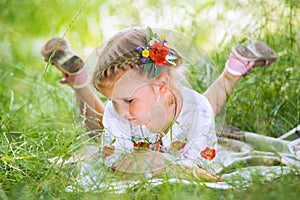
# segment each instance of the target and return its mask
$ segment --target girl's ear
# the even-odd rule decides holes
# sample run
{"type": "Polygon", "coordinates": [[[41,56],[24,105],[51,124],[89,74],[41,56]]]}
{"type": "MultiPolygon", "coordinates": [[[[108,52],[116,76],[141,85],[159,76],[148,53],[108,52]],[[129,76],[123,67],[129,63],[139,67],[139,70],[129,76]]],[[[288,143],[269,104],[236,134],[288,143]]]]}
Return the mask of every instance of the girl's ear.
{"type": "Polygon", "coordinates": [[[169,88],[169,79],[168,75],[164,74],[162,74],[158,79],[157,81],[159,86],[159,91],[162,95],[163,94],[167,92],[168,92],[169,88]]]}

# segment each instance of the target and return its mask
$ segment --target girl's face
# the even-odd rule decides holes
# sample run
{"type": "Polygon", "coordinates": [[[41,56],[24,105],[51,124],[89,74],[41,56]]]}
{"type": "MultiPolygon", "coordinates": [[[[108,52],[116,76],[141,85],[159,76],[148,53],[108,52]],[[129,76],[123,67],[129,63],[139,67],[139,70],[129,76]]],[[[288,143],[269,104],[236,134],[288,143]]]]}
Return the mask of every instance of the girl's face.
{"type": "Polygon", "coordinates": [[[167,126],[169,117],[169,113],[166,102],[165,104],[166,99],[164,93],[166,86],[163,81],[158,80],[156,81],[151,81],[133,70],[128,70],[122,75],[120,79],[116,82],[112,88],[102,88],[101,93],[111,100],[113,104],[115,111],[120,115],[129,121],[137,125],[145,125],[150,131],[155,132],[160,132],[163,128],[167,126]]]}

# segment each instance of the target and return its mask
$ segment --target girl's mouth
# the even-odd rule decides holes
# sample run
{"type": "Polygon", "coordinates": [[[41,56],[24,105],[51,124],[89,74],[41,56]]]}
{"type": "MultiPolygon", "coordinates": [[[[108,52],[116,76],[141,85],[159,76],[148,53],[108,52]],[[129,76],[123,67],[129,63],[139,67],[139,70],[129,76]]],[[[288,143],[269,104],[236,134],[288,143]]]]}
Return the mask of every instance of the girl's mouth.
{"type": "Polygon", "coordinates": [[[139,124],[137,119],[135,118],[130,118],[126,120],[128,120],[128,121],[137,125],[139,124]]]}
{"type": "Polygon", "coordinates": [[[133,122],[137,120],[134,118],[128,118],[130,119],[126,119],[131,122],[133,122]]]}

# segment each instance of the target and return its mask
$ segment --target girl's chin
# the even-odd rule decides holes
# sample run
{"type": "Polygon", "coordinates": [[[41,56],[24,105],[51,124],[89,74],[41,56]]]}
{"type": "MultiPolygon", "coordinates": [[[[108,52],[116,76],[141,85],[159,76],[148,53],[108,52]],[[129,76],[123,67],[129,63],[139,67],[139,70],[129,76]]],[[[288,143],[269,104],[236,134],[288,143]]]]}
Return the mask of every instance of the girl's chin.
{"type": "Polygon", "coordinates": [[[148,130],[153,133],[158,133],[162,131],[163,130],[163,126],[160,124],[161,125],[155,124],[153,124],[152,121],[151,121],[144,123],[138,120],[134,120],[130,121],[130,122],[137,126],[142,126],[143,124],[146,128],[147,127],[148,130]]]}
{"type": "Polygon", "coordinates": [[[141,126],[144,125],[148,128],[145,124],[140,121],[135,119],[136,120],[129,120],[131,123],[137,126],[141,126]]]}
{"type": "Polygon", "coordinates": [[[163,126],[158,126],[157,124],[155,125],[151,123],[147,124],[149,125],[145,125],[148,129],[150,132],[155,133],[159,133],[163,130],[163,126]]]}

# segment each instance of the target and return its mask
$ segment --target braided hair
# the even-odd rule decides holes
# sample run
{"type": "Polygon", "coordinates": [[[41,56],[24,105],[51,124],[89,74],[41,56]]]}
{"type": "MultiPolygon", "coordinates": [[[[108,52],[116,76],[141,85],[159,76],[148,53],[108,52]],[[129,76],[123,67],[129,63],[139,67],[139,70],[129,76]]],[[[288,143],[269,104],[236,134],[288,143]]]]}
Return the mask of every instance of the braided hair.
{"type": "MultiPolygon", "coordinates": [[[[142,74],[143,72],[143,67],[141,61],[140,62],[141,56],[137,51],[137,47],[147,45],[146,34],[146,30],[142,28],[132,28],[130,29],[126,29],[117,33],[110,39],[106,43],[98,55],[99,59],[94,72],[93,79],[93,83],[94,87],[98,90],[105,87],[108,88],[114,85],[114,83],[118,80],[120,72],[124,72],[130,69],[134,69],[142,74]]],[[[174,70],[170,70],[170,68],[175,68],[179,67],[182,63],[182,59],[180,55],[173,49],[171,49],[172,53],[178,58],[175,61],[176,66],[165,64],[169,67],[163,67],[163,73],[171,74],[174,70]]]]}

